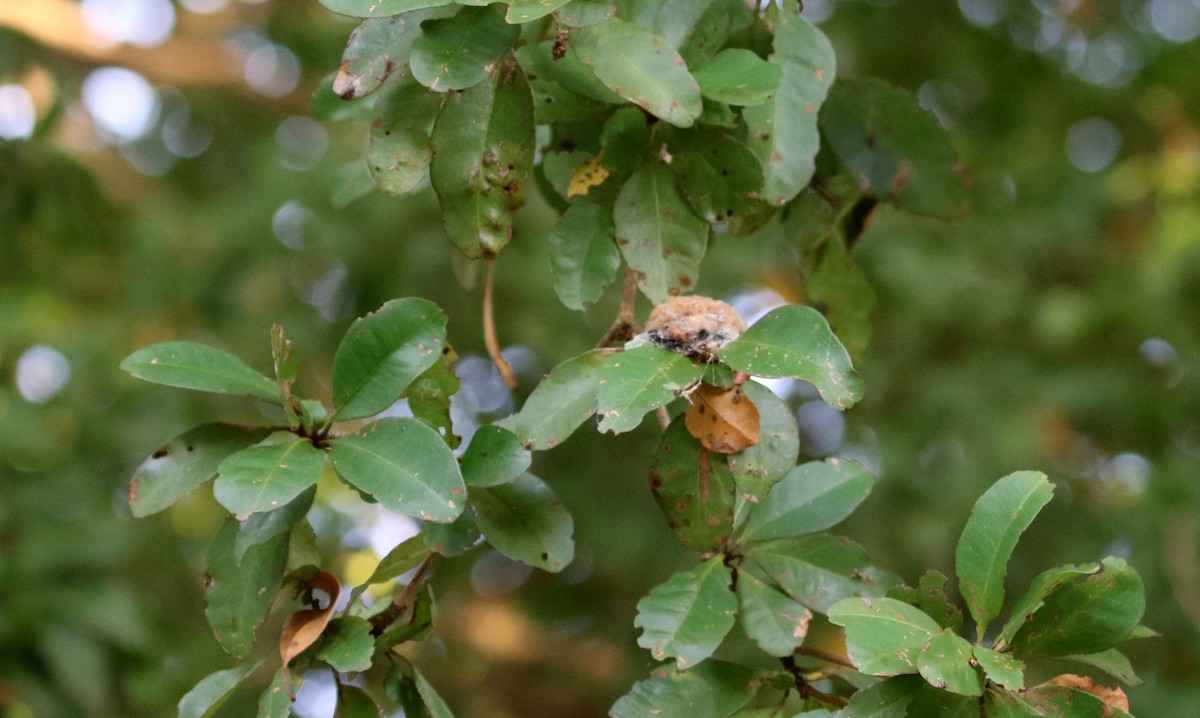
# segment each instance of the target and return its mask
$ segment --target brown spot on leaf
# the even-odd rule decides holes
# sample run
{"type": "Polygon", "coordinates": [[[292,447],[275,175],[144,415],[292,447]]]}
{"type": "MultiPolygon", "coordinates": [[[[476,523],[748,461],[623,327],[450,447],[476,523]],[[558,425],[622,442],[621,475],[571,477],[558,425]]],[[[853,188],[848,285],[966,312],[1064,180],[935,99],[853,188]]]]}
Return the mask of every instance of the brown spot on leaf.
{"type": "Polygon", "coordinates": [[[152,456],[153,459],[159,459],[164,457],[169,454],[169,450],[167,447],[163,447],[153,453],[152,456]]]}

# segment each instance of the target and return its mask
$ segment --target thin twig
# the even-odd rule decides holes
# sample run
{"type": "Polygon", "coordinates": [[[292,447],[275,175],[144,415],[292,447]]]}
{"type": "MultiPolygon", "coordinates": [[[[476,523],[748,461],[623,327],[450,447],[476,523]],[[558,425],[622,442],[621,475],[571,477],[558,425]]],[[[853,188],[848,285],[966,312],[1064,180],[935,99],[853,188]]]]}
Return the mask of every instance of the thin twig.
{"type": "Polygon", "coordinates": [[[372,636],[379,636],[391,625],[402,618],[412,606],[417,593],[425,582],[434,564],[441,558],[442,554],[432,551],[417,568],[412,578],[399,596],[394,599],[392,604],[379,613],[370,618],[372,636]]]}
{"type": "Polygon", "coordinates": [[[855,666],[846,659],[838,655],[820,649],[804,646],[800,646],[795,649],[795,653],[819,659],[825,662],[835,664],[853,670],[857,670],[855,666]]]}
{"type": "Polygon", "coordinates": [[[487,264],[483,302],[483,325],[485,346],[489,355],[499,372],[501,377],[510,390],[516,390],[517,382],[508,363],[501,354],[496,337],[493,306],[495,259],[488,259],[487,264]]]}
{"type": "Polygon", "coordinates": [[[656,411],[656,416],[662,430],[665,432],[671,423],[671,419],[666,407],[661,405],[656,411]]]}
{"type": "Polygon", "coordinates": [[[801,670],[797,665],[793,656],[786,656],[779,659],[782,664],[793,676],[796,682],[796,688],[801,698],[815,700],[835,708],[842,708],[848,704],[848,700],[841,696],[823,692],[811,685],[805,678],[801,670]]]}
{"type": "Polygon", "coordinates": [[[597,346],[601,348],[606,347],[616,342],[626,342],[640,330],[634,318],[634,311],[637,289],[637,274],[633,269],[627,268],[619,307],[616,318],[597,346]]]}

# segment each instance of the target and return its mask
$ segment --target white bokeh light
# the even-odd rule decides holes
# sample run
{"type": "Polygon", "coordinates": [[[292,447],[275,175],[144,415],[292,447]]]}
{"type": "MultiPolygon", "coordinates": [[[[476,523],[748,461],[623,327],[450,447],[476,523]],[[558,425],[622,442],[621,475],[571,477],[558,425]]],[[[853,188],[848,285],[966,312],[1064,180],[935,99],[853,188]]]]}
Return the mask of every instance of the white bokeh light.
{"type": "Polygon", "coordinates": [[[1119,131],[1108,121],[1098,118],[1089,118],[1076,123],[1069,128],[1066,140],[1066,153],[1069,160],[1076,168],[1089,173],[1101,171],[1110,165],[1115,159],[1120,148],[1121,140],[1119,131]]]}
{"type": "Polygon", "coordinates": [[[83,83],[81,95],[84,103],[98,127],[114,136],[119,140],[133,140],[145,134],[156,122],[160,109],[160,103],[156,91],[142,75],[123,67],[103,67],[92,72],[83,83]]]}
{"type": "Polygon", "coordinates": [[[284,119],[276,129],[275,138],[280,163],[288,169],[301,171],[313,168],[324,156],[329,144],[328,134],[323,125],[309,117],[299,116],[292,116],[284,119]]]}
{"type": "Polygon", "coordinates": [[[22,85],[15,84],[0,85],[0,139],[13,139],[29,137],[32,133],[36,123],[36,110],[32,99],[28,92],[22,85]]]}
{"type": "Polygon", "coordinates": [[[224,9],[228,4],[228,0],[180,0],[180,3],[183,7],[191,12],[199,14],[210,14],[218,12],[224,9]]]}
{"type": "Polygon", "coordinates": [[[82,0],[80,8],[85,25],[100,38],[111,43],[127,43],[143,47],[154,47],[164,42],[171,36],[175,23],[175,8],[169,0],[82,0]]]}
{"type": "Polygon", "coordinates": [[[26,350],[18,359],[15,374],[15,383],[20,394],[29,402],[39,404],[48,401],[56,395],[66,386],[71,374],[69,362],[64,355],[51,347],[43,345],[35,345],[26,350]]]}
{"type": "Polygon", "coordinates": [[[266,43],[252,50],[246,57],[244,64],[244,78],[248,85],[258,93],[271,97],[281,97],[291,92],[299,83],[301,70],[299,61],[295,55],[285,47],[270,43],[266,43]]]}

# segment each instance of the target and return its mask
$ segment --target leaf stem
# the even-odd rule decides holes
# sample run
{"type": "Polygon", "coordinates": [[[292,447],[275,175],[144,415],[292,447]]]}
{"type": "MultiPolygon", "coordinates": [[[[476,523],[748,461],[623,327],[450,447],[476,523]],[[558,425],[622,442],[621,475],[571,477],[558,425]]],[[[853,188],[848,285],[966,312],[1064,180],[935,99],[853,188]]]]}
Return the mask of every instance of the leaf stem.
{"type": "Polygon", "coordinates": [[[517,389],[517,382],[508,363],[501,354],[496,336],[494,317],[494,283],[495,259],[487,259],[487,266],[482,310],[484,338],[486,349],[507,387],[511,390],[517,389]]]}
{"type": "Polygon", "coordinates": [[[852,670],[858,669],[848,660],[838,655],[819,649],[806,646],[800,646],[795,649],[795,653],[811,657],[852,670]]]}
{"type": "Polygon", "coordinates": [[[637,289],[637,273],[632,269],[627,267],[618,312],[612,324],[598,344],[597,348],[604,348],[615,342],[625,342],[632,338],[640,329],[635,320],[634,311],[637,289]]]}
{"type": "Polygon", "coordinates": [[[412,578],[398,597],[394,599],[392,604],[379,613],[369,619],[371,626],[371,635],[376,636],[382,635],[387,628],[405,615],[411,607],[418,592],[427,579],[430,571],[443,554],[432,551],[422,562],[415,571],[412,578]]]}

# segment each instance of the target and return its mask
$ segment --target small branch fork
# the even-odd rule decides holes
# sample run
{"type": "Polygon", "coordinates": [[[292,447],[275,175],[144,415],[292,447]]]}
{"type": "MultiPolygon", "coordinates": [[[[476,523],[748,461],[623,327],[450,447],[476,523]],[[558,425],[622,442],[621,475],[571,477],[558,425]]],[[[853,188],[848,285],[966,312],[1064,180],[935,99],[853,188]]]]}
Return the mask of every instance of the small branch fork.
{"type": "Polygon", "coordinates": [[[483,326],[485,346],[503,381],[510,390],[516,390],[517,382],[510,366],[501,354],[496,335],[494,316],[494,287],[495,259],[488,259],[487,264],[482,312],[483,316],[483,326]]]}
{"type": "Polygon", "coordinates": [[[625,276],[619,308],[613,323],[598,344],[597,348],[603,348],[618,342],[625,342],[632,338],[640,329],[635,320],[634,311],[637,289],[637,274],[634,270],[627,268],[625,276]]]}
{"type": "Polygon", "coordinates": [[[403,619],[405,615],[411,608],[418,592],[428,578],[432,568],[443,555],[434,551],[428,555],[417,568],[412,578],[398,597],[394,599],[393,603],[382,611],[369,619],[373,636],[379,636],[391,625],[397,621],[403,619]]]}
{"type": "MultiPolygon", "coordinates": [[[[797,691],[801,698],[815,700],[826,705],[836,708],[846,707],[848,700],[840,696],[823,692],[815,688],[805,679],[803,670],[796,664],[793,656],[787,656],[780,659],[783,666],[795,678],[797,691]]],[[[820,658],[839,665],[848,665],[848,663],[835,656],[815,649],[807,649],[801,647],[796,651],[810,656],[814,652],[821,654],[820,658]]]]}

